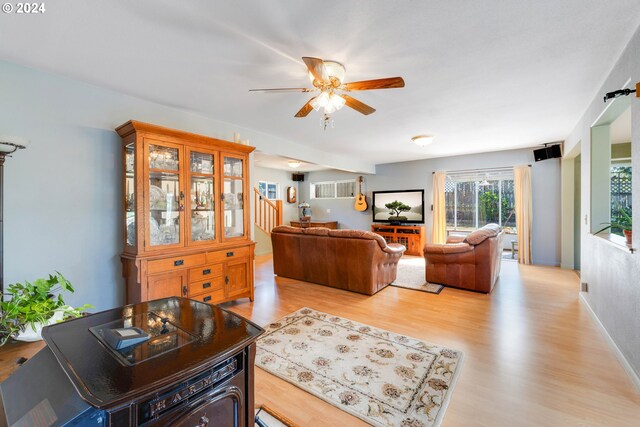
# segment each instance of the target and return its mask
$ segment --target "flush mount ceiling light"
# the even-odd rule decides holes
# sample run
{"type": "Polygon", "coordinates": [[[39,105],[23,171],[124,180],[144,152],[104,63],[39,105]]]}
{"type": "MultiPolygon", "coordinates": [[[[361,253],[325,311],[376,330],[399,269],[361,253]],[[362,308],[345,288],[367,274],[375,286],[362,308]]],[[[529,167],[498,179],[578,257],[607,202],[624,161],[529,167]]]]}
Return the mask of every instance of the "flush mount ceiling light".
{"type": "Polygon", "coordinates": [[[293,168],[297,168],[301,166],[301,162],[294,160],[290,160],[288,163],[289,167],[293,168]]]}
{"type": "Polygon", "coordinates": [[[434,135],[418,135],[411,138],[411,142],[418,146],[423,147],[432,143],[434,139],[434,135]]]}

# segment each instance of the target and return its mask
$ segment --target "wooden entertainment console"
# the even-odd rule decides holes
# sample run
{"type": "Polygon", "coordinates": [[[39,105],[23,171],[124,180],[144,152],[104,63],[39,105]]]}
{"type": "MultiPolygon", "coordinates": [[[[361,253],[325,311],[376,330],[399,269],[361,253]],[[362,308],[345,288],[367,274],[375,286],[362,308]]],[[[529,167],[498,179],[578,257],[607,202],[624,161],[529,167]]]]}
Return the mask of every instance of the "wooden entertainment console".
{"type": "Polygon", "coordinates": [[[380,235],[389,243],[399,243],[403,245],[407,248],[405,254],[410,255],[423,256],[424,252],[424,247],[426,243],[426,226],[403,226],[372,224],[371,231],[380,235]]]}

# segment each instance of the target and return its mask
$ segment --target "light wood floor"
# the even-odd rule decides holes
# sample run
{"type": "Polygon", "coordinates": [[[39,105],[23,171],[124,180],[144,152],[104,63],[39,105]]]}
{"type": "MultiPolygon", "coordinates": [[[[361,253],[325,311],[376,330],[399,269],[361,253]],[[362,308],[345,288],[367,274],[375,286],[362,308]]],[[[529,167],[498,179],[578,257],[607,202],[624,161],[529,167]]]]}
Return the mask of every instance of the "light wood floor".
{"type": "MultiPolygon", "coordinates": [[[[503,261],[502,272],[493,294],[485,295],[447,288],[439,295],[389,287],[371,297],[274,276],[270,256],[257,257],[255,303],[243,299],[224,306],[263,325],[305,306],[463,351],[465,360],[442,426],[640,426],[640,397],[584,307],[578,300],[579,279],[574,272],[551,267],[521,266],[511,261],[503,261]]],[[[256,368],[256,404],[266,403],[303,426],[365,426],[362,421],[261,370],[256,368]]]]}

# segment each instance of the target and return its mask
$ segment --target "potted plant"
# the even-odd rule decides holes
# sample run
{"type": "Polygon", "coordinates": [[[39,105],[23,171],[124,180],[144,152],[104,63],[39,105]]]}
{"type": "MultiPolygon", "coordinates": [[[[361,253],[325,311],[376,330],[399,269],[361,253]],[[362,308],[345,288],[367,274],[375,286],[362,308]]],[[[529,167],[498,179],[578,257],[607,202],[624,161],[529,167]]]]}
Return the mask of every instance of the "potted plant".
{"type": "Polygon", "coordinates": [[[617,218],[613,221],[609,223],[602,223],[607,224],[605,227],[595,233],[597,234],[608,229],[615,228],[621,229],[626,239],[626,243],[631,246],[632,242],[632,218],[627,211],[623,209],[619,209],[617,218]]]}
{"type": "Polygon", "coordinates": [[[70,317],[80,317],[83,311],[93,306],[87,304],[78,308],[69,307],[63,300],[62,292],[74,292],[72,285],[61,273],[57,272],[54,276],[50,274],[48,279],[38,279],[31,283],[27,281],[9,285],[5,296],[9,296],[9,300],[0,302],[0,346],[4,345],[10,338],[25,341],[36,341],[41,339],[41,331],[43,327],[63,320],[70,317]]]}

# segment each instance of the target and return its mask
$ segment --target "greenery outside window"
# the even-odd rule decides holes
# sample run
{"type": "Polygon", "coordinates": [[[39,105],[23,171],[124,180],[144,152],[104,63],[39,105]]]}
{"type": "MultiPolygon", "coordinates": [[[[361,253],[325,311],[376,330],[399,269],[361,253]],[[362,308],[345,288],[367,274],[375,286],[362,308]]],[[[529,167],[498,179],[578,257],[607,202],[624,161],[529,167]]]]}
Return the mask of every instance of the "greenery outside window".
{"type": "Polygon", "coordinates": [[[623,226],[628,218],[632,218],[632,170],[631,165],[612,165],[611,170],[611,233],[624,237],[623,226]]]}
{"type": "Polygon", "coordinates": [[[513,174],[512,170],[496,171],[479,174],[460,174],[452,173],[447,175],[447,181],[445,185],[445,208],[447,229],[452,230],[466,231],[479,228],[489,223],[497,223],[503,227],[515,229],[515,200],[513,174]]]}

